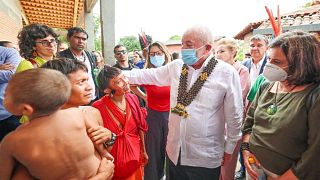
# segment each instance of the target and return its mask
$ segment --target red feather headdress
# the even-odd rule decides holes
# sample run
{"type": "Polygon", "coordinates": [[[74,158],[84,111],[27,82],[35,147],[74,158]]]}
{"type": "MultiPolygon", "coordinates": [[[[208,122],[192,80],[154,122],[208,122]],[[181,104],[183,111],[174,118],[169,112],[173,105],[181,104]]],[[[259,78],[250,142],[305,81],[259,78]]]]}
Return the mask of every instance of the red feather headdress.
{"type": "Polygon", "coordinates": [[[152,42],[152,37],[146,34],[144,33],[146,32],[141,31],[141,34],[137,34],[139,35],[139,40],[141,48],[142,49],[143,49],[149,46],[152,42]]]}
{"type": "Polygon", "coordinates": [[[274,32],[275,37],[276,37],[281,34],[282,30],[281,23],[281,18],[280,14],[279,5],[277,7],[277,22],[278,20],[277,24],[276,21],[273,15],[272,11],[270,11],[270,10],[266,5],[265,8],[269,17],[272,28],[274,32]]]}

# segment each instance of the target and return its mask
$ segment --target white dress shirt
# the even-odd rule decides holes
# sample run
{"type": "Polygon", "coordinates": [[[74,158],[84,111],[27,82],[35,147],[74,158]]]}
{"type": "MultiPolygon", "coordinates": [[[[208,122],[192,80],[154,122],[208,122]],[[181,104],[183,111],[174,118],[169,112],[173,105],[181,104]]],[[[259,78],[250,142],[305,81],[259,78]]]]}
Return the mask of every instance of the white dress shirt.
{"type": "Polygon", "coordinates": [[[251,84],[252,86],[259,75],[260,70],[261,68],[266,55],[264,55],[262,59],[256,64],[254,64],[252,58],[251,60],[250,64],[251,62],[250,75],[251,84]]]}
{"type": "Polygon", "coordinates": [[[79,61],[81,61],[84,62],[87,67],[88,71],[89,77],[88,81],[90,85],[92,88],[92,95],[91,99],[93,100],[96,99],[96,95],[95,88],[94,80],[92,74],[91,70],[92,72],[91,64],[89,60],[89,59],[84,51],[83,52],[83,59],[79,61]]]}
{"type": "MultiPolygon", "coordinates": [[[[184,118],[174,113],[170,113],[168,126],[169,128],[166,150],[171,161],[177,164],[180,150],[181,148],[181,165],[210,168],[215,168],[221,166],[222,159],[224,152],[232,154],[237,142],[241,137],[241,133],[240,129],[242,120],[243,111],[241,89],[239,76],[235,69],[222,61],[218,60],[218,63],[215,68],[202,87],[198,94],[192,102],[186,109],[190,116],[188,118],[184,118]]],[[[129,78],[130,83],[137,84],[148,84],[160,86],[171,86],[170,101],[170,107],[173,108],[177,102],[179,80],[183,64],[183,60],[176,60],[164,66],[157,68],[127,71],[123,73],[129,78]]],[[[196,70],[190,66],[188,73],[188,91],[212,56],[209,56],[206,60],[201,68],[196,70]]]]}

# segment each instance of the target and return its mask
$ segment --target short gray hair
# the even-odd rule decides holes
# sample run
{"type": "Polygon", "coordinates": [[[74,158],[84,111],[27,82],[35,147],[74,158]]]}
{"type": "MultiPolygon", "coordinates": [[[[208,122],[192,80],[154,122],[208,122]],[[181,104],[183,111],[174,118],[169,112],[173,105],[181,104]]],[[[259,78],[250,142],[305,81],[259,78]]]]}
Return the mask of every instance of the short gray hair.
{"type": "Polygon", "coordinates": [[[213,42],[213,38],[211,30],[208,27],[202,26],[197,25],[187,29],[183,35],[184,36],[189,34],[193,34],[198,40],[204,44],[212,44],[213,42]]]}
{"type": "Polygon", "coordinates": [[[250,42],[255,41],[253,40],[263,41],[267,44],[265,45],[268,45],[268,40],[266,36],[265,35],[257,34],[255,35],[250,38],[250,42]]]}

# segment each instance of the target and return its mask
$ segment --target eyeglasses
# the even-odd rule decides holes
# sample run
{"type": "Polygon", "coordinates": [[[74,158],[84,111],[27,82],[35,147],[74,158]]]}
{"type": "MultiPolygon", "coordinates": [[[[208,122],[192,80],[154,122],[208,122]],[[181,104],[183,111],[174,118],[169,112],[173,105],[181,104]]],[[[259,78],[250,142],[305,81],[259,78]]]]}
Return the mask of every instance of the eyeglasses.
{"type": "Polygon", "coordinates": [[[115,53],[116,55],[127,54],[127,51],[125,50],[121,50],[123,51],[116,51],[115,53]]]}
{"type": "Polygon", "coordinates": [[[53,45],[57,44],[57,43],[56,39],[52,39],[50,40],[45,40],[36,42],[36,43],[40,43],[44,46],[48,47],[52,44],[55,44],[53,45]]]}
{"type": "Polygon", "coordinates": [[[155,52],[151,52],[148,54],[152,57],[156,56],[154,55],[161,56],[164,54],[162,51],[159,51],[155,52]]]}

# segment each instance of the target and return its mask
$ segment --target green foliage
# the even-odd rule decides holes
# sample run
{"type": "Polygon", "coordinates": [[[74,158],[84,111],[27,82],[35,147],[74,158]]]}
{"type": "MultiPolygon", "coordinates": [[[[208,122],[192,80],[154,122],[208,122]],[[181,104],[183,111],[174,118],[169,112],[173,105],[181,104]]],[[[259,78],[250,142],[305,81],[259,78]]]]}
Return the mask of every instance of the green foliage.
{"type": "Polygon", "coordinates": [[[312,2],[309,2],[307,3],[302,7],[308,8],[306,7],[310,7],[312,4],[312,2]]]}
{"type": "Polygon", "coordinates": [[[93,17],[94,23],[94,38],[95,50],[97,51],[101,51],[102,47],[101,38],[101,25],[100,16],[98,15],[99,16],[94,15],[93,17]]]}
{"type": "Polygon", "coordinates": [[[95,37],[94,41],[95,47],[95,51],[101,51],[102,49],[101,38],[99,37],[100,38],[96,37],[95,37]]]}
{"type": "Polygon", "coordinates": [[[97,34],[101,28],[100,16],[95,16],[94,14],[93,18],[94,22],[94,33],[97,34]]]}
{"type": "Polygon", "coordinates": [[[182,38],[182,37],[178,35],[174,35],[170,37],[169,40],[181,40],[182,38]]]}
{"type": "Polygon", "coordinates": [[[58,28],[53,28],[55,32],[59,35],[57,39],[58,39],[59,42],[63,42],[68,44],[67,37],[66,38],[67,32],[67,30],[66,29],[58,28]]]}
{"type": "Polygon", "coordinates": [[[238,61],[240,61],[244,60],[245,56],[245,54],[243,44],[244,44],[242,40],[241,42],[239,39],[238,44],[239,47],[237,55],[235,59],[238,61]]]}
{"type": "Polygon", "coordinates": [[[68,45],[67,37],[63,35],[59,35],[61,36],[58,36],[58,40],[61,42],[67,43],[68,45]]]}
{"type": "Polygon", "coordinates": [[[138,38],[134,36],[126,36],[122,38],[121,37],[119,43],[117,44],[121,44],[126,47],[129,52],[131,52],[135,50],[136,49],[141,50],[140,44],[138,38]]]}

